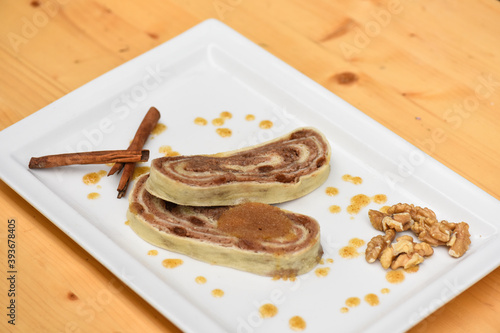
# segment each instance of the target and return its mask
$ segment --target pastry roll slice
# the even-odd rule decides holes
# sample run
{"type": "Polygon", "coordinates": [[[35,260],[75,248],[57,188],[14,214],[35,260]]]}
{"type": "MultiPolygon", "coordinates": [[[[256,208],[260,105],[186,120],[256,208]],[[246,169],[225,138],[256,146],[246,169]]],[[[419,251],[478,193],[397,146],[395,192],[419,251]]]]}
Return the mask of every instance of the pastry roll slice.
{"type": "Polygon", "coordinates": [[[145,190],[145,184],[150,175],[146,174],[138,178],[129,197],[129,207],[127,215],[131,228],[142,238],[152,244],[208,263],[232,268],[264,276],[281,277],[293,277],[307,272],[317,265],[323,252],[320,242],[320,227],[316,220],[307,216],[283,210],[277,207],[260,203],[247,203],[235,206],[201,207],[183,206],[168,202],[154,196],[145,190]]]}
{"type": "Polygon", "coordinates": [[[182,205],[203,206],[236,205],[244,202],[279,203],[298,198],[309,193],[321,185],[328,178],[330,167],[330,148],[327,140],[320,132],[312,128],[300,128],[286,135],[262,144],[238,150],[210,155],[181,156],[157,158],[152,161],[150,176],[146,185],[148,191],[154,195],[168,201],[182,205]]]}

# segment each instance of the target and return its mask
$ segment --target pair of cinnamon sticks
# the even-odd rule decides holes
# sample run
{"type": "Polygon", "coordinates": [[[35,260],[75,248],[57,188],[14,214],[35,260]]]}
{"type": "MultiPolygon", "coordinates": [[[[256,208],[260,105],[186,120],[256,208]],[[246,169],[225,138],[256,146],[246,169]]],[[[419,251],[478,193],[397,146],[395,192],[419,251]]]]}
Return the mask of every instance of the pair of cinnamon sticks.
{"type": "Polygon", "coordinates": [[[70,153],[66,154],[48,155],[40,157],[32,157],[29,163],[29,169],[37,169],[79,164],[97,164],[114,163],[111,169],[108,173],[109,176],[122,171],[122,175],[117,189],[118,193],[118,198],[122,198],[125,194],[134,172],[136,162],[146,162],[149,158],[149,151],[142,149],[149,136],[159,121],[160,113],[155,107],[151,107],[145,116],[136,132],[134,137],[127,150],[114,150],[70,153]]]}

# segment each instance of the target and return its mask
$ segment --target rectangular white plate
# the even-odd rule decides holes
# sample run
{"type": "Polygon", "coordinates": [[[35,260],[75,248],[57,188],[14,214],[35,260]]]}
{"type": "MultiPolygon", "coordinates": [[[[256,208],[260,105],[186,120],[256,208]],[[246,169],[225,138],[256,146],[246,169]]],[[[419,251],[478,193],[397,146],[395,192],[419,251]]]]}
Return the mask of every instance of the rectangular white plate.
{"type": "MultiPolygon", "coordinates": [[[[325,89],[216,20],[208,20],[177,37],[105,74],[0,133],[0,152],[4,158],[0,166],[2,179],[98,260],[183,330],[190,332],[285,332],[289,330],[289,319],[297,315],[305,319],[309,332],[328,332],[405,331],[500,265],[500,244],[498,230],[499,202],[325,89]],[[313,271],[292,281],[276,280],[203,263],[160,249],[158,256],[148,256],[147,252],[154,248],[135,235],[125,223],[126,199],[116,199],[116,188],[119,177],[104,178],[96,185],[84,185],[82,175],[103,169],[108,170],[107,166],[75,166],[43,170],[31,170],[27,168],[30,157],[71,151],[117,149],[126,148],[143,116],[150,106],[156,106],[162,114],[161,121],[167,129],[146,142],[153,158],[161,156],[160,147],[168,145],[182,154],[211,153],[229,150],[266,141],[300,126],[313,126],[325,133],[332,146],[332,171],[326,183],[311,194],[279,206],[314,217],[320,222],[325,256],[334,260],[318,267],[330,267],[328,276],[318,277],[313,271]],[[354,216],[346,212],[350,198],[357,194],[386,194],[388,206],[401,201],[432,208],[440,219],[469,222],[472,235],[472,244],[467,254],[459,259],[452,259],[443,247],[422,264],[418,273],[406,274],[401,284],[389,284],[380,265],[366,263],[363,255],[353,259],[342,258],[338,251],[356,236],[366,241],[379,233],[370,226],[367,216],[368,208],[381,208],[381,204],[372,203],[354,216]],[[230,137],[220,137],[211,122],[223,111],[229,111],[234,116],[222,126],[233,131],[230,137]],[[271,301],[279,308],[276,317],[263,319],[258,314],[259,305],[271,301]],[[345,313],[340,311],[348,297],[360,297],[361,304],[345,313]],[[185,263],[174,269],[163,268],[162,260],[167,258],[181,258],[185,263]],[[371,292],[379,297],[380,304],[372,307],[362,299],[371,292]],[[359,186],[341,179],[346,174],[362,177],[363,182],[359,186]],[[261,120],[270,120],[275,125],[269,129],[258,128],[261,120]],[[226,294],[220,298],[212,297],[211,290],[221,288],[226,294]],[[205,127],[195,124],[195,117],[203,117],[209,122],[205,127]],[[327,196],[326,187],[337,187],[338,196],[327,196]],[[333,214],[328,210],[331,205],[339,205],[342,212],[333,214]],[[86,199],[89,192],[99,192],[100,198],[93,200],[86,199]],[[198,275],[208,278],[206,284],[194,283],[198,275]],[[254,121],[244,120],[247,113],[256,116],[254,121]],[[386,294],[381,292],[383,287],[391,291],[386,294]]],[[[358,249],[362,254],[366,245],[358,249]]]]}

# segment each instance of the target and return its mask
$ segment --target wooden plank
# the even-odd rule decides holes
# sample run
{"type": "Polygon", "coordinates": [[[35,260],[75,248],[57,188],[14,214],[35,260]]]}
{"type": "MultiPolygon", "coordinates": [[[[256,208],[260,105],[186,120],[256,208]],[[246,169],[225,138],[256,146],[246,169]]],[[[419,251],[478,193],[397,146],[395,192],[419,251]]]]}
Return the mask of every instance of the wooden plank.
{"type": "MultiPolygon", "coordinates": [[[[374,1],[285,0],[267,1],[230,0],[152,0],[147,3],[112,1],[5,0],[0,6],[0,129],[7,127],[109,70],[175,36],[207,18],[217,18],[358,108],[365,113],[496,197],[500,199],[500,147],[500,118],[496,110],[500,104],[500,45],[498,35],[500,28],[500,2],[491,0],[459,2],[394,0],[374,1]],[[447,139],[433,142],[433,134],[443,131],[447,139]],[[348,44],[355,46],[354,54],[344,47],[348,44]],[[391,9],[390,16],[379,16],[391,9]]],[[[20,320],[16,331],[84,332],[88,331],[159,332],[180,332],[177,328],[133,292],[0,180],[0,220],[14,218],[18,221],[22,278],[19,283],[20,320]]],[[[417,325],[410,332],[472,331],[493,332],[500,328],[500,268],[490,274],[417,325]]],[[[0,243],[4,244],[6,234],[4,228],[0,232],[0,243]]],[[[6,321],[1,320],[0,330],[5,331],[6,321]]],[[[0,256],[4,259],[6,248],[1,247],[0,256]]]]}

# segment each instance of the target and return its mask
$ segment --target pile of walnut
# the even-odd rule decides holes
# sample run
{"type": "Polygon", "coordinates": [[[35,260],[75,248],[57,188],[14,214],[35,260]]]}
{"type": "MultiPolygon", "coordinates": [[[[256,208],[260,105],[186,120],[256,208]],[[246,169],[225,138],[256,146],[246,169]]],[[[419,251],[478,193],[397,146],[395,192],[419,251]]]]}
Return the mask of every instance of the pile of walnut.
{"type": "Polygon", "coordinates": [[[396,269],[401,267],[407,269],[418,265],[423,262],[425,257],[431,256],[434,252],[433,247],[444,245],[449,247],[449,254],[453,257],[459,258],[468,250],[470,243],[469,225],[465,222],[451,223],[444,220],[439,222],[434,212],[428,208],[423,208],[409,204],[399,203],[388,208],[386,213],[375,210],[369,210],[368,214],[372,225],[375,229],[385,232],[385,236],[379,235],[371,239],[367,246],[365,254],[366,262],[372,263],[379,259],[384,269],[396,269]],[[395,243],[393,243],[397,233],[411,229],[421,242],[415,243],[412,236],[406,235],[398,237],[395,243]]]}

